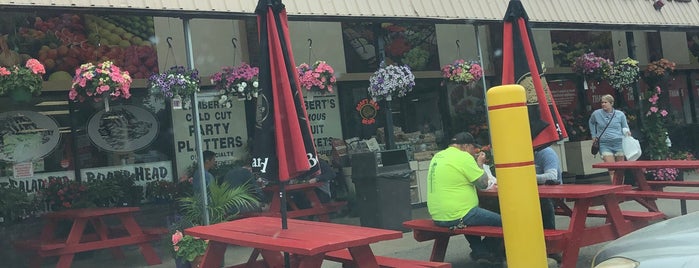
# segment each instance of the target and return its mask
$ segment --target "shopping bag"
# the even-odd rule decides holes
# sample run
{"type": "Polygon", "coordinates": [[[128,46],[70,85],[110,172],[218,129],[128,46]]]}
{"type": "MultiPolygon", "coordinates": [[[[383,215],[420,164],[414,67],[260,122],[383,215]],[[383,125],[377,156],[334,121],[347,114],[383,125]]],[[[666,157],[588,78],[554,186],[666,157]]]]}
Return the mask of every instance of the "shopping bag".
{"type": "Polygon", "coordinates": [[[642,153],[641,147],[639,141],[631,136],[626,135],[622,140],[622,148],[624,152],[625,156],[628,161],[634,161],[640,158],[640,157],[642,153]]]}

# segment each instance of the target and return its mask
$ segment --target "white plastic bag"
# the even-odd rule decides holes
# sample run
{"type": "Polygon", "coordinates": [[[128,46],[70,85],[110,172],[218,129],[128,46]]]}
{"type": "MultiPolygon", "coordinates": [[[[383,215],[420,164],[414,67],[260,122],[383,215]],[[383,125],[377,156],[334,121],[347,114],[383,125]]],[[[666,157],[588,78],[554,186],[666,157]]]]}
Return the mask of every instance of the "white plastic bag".
{"type": "Polygon", "coordinates": [[[622,148],[624,152],[625,156],[628,161],[634,161],[640,158],[642,152],[640,144],[638,140],[629,135],[626,135],[622,140],[622,148]]]}
{"type": "Polygon", "coordinates": [[[485,172],[488,177],[488,187],[485,189],[490,189],[497,185],[497,180],[495,176],[491,173],[489,165],[484,164],[483,167],[483,168],[485,172]]]}

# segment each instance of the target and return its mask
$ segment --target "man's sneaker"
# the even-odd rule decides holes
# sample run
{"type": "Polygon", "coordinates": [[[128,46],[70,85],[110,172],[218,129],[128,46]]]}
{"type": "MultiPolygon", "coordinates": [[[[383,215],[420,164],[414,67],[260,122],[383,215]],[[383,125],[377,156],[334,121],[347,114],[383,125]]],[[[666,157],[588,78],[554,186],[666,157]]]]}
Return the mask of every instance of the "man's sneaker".
{"type": "Polygon", "coordinates": [[[495,256],[494,255],[485,253],[481,254],[474,254],[473,251],[470,255],[471,259],[482,266],[494,266],[501,265],[503,261],[501,257],[495,256]]]}

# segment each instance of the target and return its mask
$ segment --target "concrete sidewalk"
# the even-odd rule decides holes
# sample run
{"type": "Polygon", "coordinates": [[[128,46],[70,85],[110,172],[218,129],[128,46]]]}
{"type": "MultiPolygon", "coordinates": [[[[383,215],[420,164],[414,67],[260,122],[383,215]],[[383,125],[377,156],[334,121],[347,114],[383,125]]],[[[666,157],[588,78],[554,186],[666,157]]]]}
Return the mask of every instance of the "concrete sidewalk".
{"type": "MultiPolygon", "coordinates": [[[[169,237],[166,237],[156,245],[158,252],[163,260],[163,264],[152,266],[147,266],[137,247],[125,247],[125,253],[127,258],[123,260],[113,260],[108,250],[96,251],[91,257],[75,260],[73,267],[80,268],[91,268],[95,267],[104,268],[116,268],[149,267],[156,268],[175,267],[174,261],[171,254],[169,237]]],[[[403,234],[403,238],[372,244],[372,248],[376,255],[388,256],[407,259],[428,260],[431,252],[432,242],[418,242],[413,239],[411,231],[403,234]]],[[[450,242],[445,261],[451,263],[455,268],[462,267],[481,267],[467,257],[470,250],[464,236],[453,236],[450,242]]],[[[225,266],[242,263],[246,261],[252,249],[232,246],[226,251],[225,266]]],[[[580,249],[580,256],[577,263],[577,267],[590,267],[593,256],[606,242],[594,245],[580,249]]],[[[680,216],[680,205],[678,200],[672,200],[662,199],[657,202],[660,209],[670,217],[680,216]]],[[[339,217],[331,221],[343,224],[360,225],[359,217],[339,217]]],[[[412,214],[413,218],[429,218],[426,207],[413,208],[412,214]]],[[[622,209],[645,211],[646,210],[635,202],[626,202],[621,204],[622,209]]],[[[688,212],[699,211],[699,201],[687,201],[688,212]]],[[[567,217],[557,216],[557,228],[565,228],[569,221],[567,217]]],[[[588,218],[587,225],[598,225],[604,223],[604,219],[596,218],[588,218]]],[[[338,263],[325,261],[322,267],[335,268],[343,267],[338,263]]],[[[689,173],[685,180],[699,180],[699,175],[695,173],[689,173]]],[[[699,192],[698,188],[686,188],[681,191],[699,192]]],[[[50,258],[44,267],[52,267],[50,258]]],[[[666,190],[673,191],[672,186],[666,190]]]]}

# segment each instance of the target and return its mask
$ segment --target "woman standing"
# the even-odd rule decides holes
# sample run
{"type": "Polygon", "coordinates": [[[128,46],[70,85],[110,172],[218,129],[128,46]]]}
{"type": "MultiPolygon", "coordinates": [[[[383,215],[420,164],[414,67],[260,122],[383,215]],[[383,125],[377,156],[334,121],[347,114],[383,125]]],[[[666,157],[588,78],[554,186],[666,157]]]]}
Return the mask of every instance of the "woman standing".
{"type": "MultiPolygon", "coordinates": [[[[622,147],[622,138],[626,135],[630,135],[628,123],[625,115],[622,111],[618,111],[613,108],[614,99],[611,95],[607,94],[601,97],[601,108],[594,111],[591,115],[589,121],[589,128],[594,141],[599,140],[600,147],[599,152],[604,162],[609,162],[624,161],[625,157],[622,147]]],[[[613,180],[614,171],[609,170],[609,173],[613,180]]]]}

